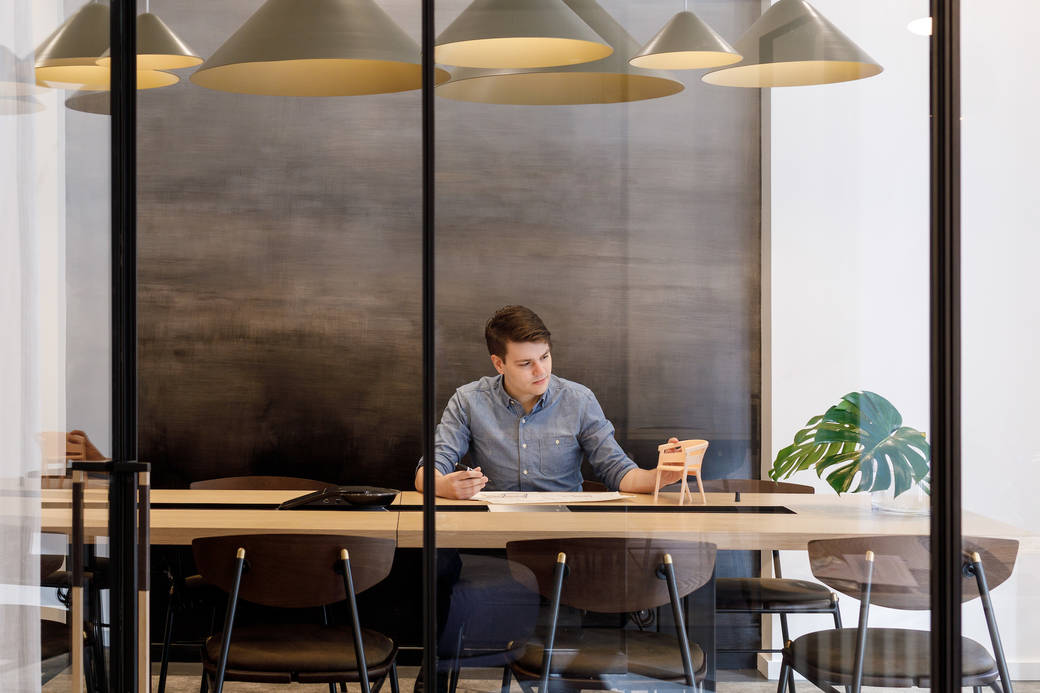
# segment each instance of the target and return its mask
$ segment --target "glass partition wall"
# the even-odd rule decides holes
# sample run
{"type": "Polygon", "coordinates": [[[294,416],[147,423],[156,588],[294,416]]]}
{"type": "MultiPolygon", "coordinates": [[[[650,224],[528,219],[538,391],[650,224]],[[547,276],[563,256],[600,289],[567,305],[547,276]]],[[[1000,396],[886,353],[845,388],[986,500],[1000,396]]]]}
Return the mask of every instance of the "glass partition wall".
{"type": "MultiPolygon", "coordinates": [[[[963,434],[962,521],[965,536],[972,533],[968,527],[984,518],[993,526],[989,533],[1003,532],[1019,541],[1002,556],[1006,569],[985,567],[988,583],[1007,581],[993,591],[991,612],[996,613],[1008,676],[1016,682],[1040,679],[1036,666],[1037,603],[1040,598],[1040,572],[1035,536],[1039,518],[1031,489],[1037,458],[1037,445],[1027,433],[1029,407],[1021,404],[1037,381],[1038,371],[1031,354],[1037,343],[1037,312],[1032,296],[1030,261],[1038,251],[1033,232],[1039,212],[1023,187],[1030,176],[1025,173],[1040,149],[1037,132],[1023,117],[1038,101],[1036,85],[1022,81],[1022,65],[1030,44],[1016,25],[1036,18],[1038,9],[1031,3],[1007,2],[986,5],[965,1],[961,5],[961,134],[962,196],[961,265],[963,434]],[[1005,55],[998,65],[986,46],[999,35],[1006,39],[1005,55]]],[[[964,633],[989,646],[988,621],[978,602],[965,602],[962,615],[964,633]]]]}
{"type": "Polygon", "coordinates": [[[1014,28],[966,3],[964,46],[964,514],[960,516],[958,406],[936,392],[957,392],[957,263],[942,251],[957,244],[956,135],[947,84],[957,85],[955,3],[721,0],[562,0],[222,2],[159,0],[135,9],[118,2],[11,7],[2,76],[9,205],[4,365],[9,432],[4,586],[5,690],[175,690],[283,682],[473,690],[700,687],[706,690],[772,690],[811,686],[926,686],[960,653],[960,684],[1006,690],[1031,678],[1032,544],[1024,496],[993,481],[990,430],[1002,430],[1001,466],[1021,457],[995,401],[1004,370],[1029,352],[1028,310],[1002,311],[1022,272],[1000,272],[1030,219],[993,169],[1018,171],[1030,145],[1014,114],[1028,112],[1028,94],[997,78],[978,47],[1014,28]],[[992,244],[981,210],[1001,209],[1006,243],[992,244]],[[258,660],[248,648],[266,639],[298,646],[258,660]],[[965,602],[963,615],[929,611],[937,596],[965,602]],[[138,566],[119,534],[138,520],[138,566]],[[114,603],[134,585],[140,622],[114,603]],[[77,32],[116,26],[97,48],[77,32]],[[424,452],[438,470],[427,486],[416,465],[424,452]],[[128,666],[134,630],[150,645],[128,666]]]}
{"type": "Polygon", "coordinates": [[[64,104],[81,72],[100,85],[109,70],[78,60],[108,47],[109,7],[16,1],[3,5],[0,35],[0,137],[3,141],[3,237],[2,342],[3,480],[2,599],[0,603],[4,655],[0,670],[0,688],[6,691],[78,691],[107,689],[111,676],[113,554],[108,509],[110,478],[103,469],[113,453],[112,405],[111,143],[109,121],[92,121],[64,104]]]}

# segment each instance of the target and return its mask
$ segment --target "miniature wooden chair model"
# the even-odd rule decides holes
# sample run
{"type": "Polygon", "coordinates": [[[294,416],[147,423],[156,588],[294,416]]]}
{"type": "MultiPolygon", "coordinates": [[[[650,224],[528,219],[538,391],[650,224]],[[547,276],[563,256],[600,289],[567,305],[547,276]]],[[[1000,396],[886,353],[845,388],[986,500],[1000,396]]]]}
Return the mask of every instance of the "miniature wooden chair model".
{"type": "Polygon", "coordinates": [[[687,494],[690,494],[692,504],[692,494],[688,485],[688,475],[695,476],[702,500],[706,505],[706,499],[701,478],[701,469],[704,455],[709,445],[708,441],[699,439],[679,441],[672,441],[658,446],[659,456],[655,485],[654,498],[656,502],[661,486],[661,471],[683,471],[681,482],[679,505],[683,504],[687,494]]]}

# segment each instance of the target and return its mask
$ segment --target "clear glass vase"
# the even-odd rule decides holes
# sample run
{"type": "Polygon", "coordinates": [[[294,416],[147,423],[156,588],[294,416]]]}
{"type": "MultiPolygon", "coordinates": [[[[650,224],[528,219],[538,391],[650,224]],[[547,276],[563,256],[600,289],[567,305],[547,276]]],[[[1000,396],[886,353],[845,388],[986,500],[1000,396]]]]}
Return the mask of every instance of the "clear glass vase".
{"type": "Polygon", "coordinates": [[[911,488],[895,497],[893,487],[880,491],[871,492],[871,499],[872,509],[876,511],[905,514],[922,515],[928,515],[930,511],[930,495],[918,484],[914,484],[911,488]]]}

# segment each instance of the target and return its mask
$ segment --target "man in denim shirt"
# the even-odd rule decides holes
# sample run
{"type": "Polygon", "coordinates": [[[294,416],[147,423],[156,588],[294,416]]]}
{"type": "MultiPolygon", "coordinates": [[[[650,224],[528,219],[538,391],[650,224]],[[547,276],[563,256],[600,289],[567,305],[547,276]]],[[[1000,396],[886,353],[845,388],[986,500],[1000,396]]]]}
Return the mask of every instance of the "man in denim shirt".
{"type": "MultiPolygon", "coordinates": [[[[552,375],[550,332],[535,313],[524,306],[506,306],[495,313],[486,325],[485,336],[491,360],[499,376],[482,378],[459,388],[448,403],[436,432],[434,451],[437,496],[466,500],[483,489],[499,491],[580,491],[582,487],[581,462],[586,456],[600,480],[613,490],[648,493],[654,490],[656,470],[642,470],[626,455],[614,438],[614,430],[592,392],[582,385],[552,375]],[[469,451],[475,468],[454,472],[455,466],[469,451]]],[[[681,472],[662,472],[662,485],[680,480],[681,472]]],[[[424,463],[420,460],[414,486],[422,492],[424,463]]]]}

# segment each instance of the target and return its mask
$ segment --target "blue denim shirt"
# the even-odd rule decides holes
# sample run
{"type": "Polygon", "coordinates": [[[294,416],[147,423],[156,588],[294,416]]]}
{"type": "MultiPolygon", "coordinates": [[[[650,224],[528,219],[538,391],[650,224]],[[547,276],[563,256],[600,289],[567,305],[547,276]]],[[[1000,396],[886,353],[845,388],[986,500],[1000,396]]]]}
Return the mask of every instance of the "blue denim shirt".
{"type": "Polygon", "coordinates": [[[448,403],[436,431],[434,452],[436,468],[444,474],[453,473],[455,465],[469,451],[472,467],[480,467],[488,481],[485,491],[580,491],[582,483],[581,460],[586,457],[602,482],[612,489],[617,490],[623,476],[637,466],[623,451],[614,438],[614,427],[606,418],[593,393],[584,386],[552,375],[548,388],[529,414],[525,414],[522,405],[510,397],[503,387],[503,375],[481,379],[458,388],[448,403]]]}

